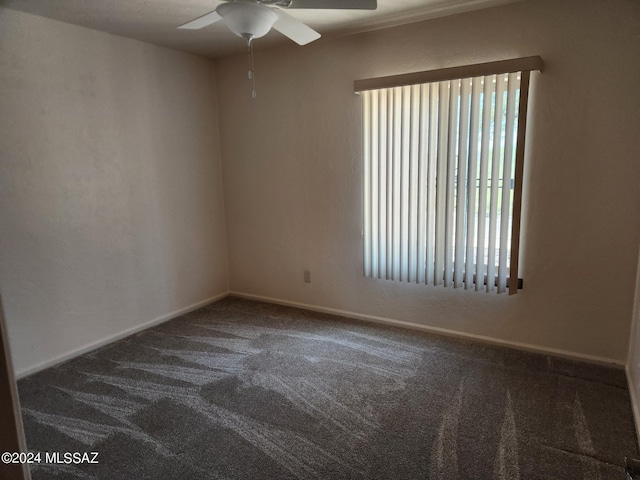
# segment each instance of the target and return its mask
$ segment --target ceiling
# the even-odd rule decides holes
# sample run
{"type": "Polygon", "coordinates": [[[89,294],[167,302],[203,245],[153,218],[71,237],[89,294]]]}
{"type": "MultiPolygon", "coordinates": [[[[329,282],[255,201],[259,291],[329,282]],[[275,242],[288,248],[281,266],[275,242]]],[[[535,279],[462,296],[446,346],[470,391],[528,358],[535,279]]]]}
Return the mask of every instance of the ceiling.
{"type": "MultiPolygon", "coordinates": [[[[212,58],[246,52],[245,41],[234,35],[220,22],[200,30],[178,30],[176,27],[213,10],[219,4],[220,0],[0,0],[1,6],[155,44],[212,58]]],[[[378,9],[373,11],[343,10],[302,10],[289,9],[287,12],[321,33],[325,37],[342,35],[407,23],[509,3],[522,0],[378,0],[378,9]]],[[[292,42],[274,30],[254,42],[255,49],[267,48],[292,42]]]]}

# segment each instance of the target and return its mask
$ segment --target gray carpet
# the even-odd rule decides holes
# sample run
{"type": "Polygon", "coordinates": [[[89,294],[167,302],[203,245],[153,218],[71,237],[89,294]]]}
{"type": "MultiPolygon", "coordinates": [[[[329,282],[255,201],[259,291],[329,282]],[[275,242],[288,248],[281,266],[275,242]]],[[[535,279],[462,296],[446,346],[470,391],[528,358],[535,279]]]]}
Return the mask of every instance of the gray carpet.
{"type": "Polygon", "coordinates": [[[623,457],[637,453],[630,402],[623,371],[395,328],[374,325],[318,313],[229,298],[18,382],[29,449],[44,452],[99,452],[98,465],[33,465],[33,479],[159,479],[484,479],[517,480],[624,479],[623,457]]]}

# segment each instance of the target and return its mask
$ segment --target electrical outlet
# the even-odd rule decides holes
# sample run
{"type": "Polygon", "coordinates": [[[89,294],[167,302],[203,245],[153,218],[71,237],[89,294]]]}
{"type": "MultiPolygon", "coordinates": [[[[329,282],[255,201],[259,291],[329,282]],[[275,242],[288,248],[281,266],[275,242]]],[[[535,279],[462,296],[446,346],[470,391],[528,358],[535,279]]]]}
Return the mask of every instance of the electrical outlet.
{"type": "Polygon", "coordinates": [[[304,273],[304,282],[307,283],[311,283],[311,273],[309,270],[305,270],[304,273]]]}

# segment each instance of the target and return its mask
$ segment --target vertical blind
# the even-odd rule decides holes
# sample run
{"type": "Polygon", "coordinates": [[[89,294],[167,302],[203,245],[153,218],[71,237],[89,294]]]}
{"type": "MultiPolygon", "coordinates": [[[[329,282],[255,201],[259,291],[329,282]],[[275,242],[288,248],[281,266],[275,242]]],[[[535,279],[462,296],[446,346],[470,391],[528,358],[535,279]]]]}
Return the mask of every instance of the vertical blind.
{"type": "Polygon", "coordinates": [[[364,154],[364,268],[366,276],[380,279],[459,287],[490,292],[517,291],[517,284],[509,283],[514,205],[519,208],[519,198],[514,199],[521,80],[524,76],[528,88],[528,72],[519,71],[362,91],[364,154]]]}

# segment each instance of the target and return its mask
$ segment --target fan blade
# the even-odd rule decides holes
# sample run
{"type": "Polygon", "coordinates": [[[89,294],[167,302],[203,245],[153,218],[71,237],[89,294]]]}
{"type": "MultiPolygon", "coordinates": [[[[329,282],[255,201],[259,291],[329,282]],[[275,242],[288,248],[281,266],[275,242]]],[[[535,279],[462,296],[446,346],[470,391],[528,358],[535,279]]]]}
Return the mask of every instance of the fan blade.
{"type": "Polygon", "coordinates": [[[273,28],[300,45],[305,45],[313,41],[318,39],[321,35],[317,32],[298,20],[280,10],[277,9],[278,19],[273,26],[273,28]]]}
{"type": "Polygon", "coordinates": [[[377,9],[377,0],[291,0],[291,5],[287,8],[298,9],[352,9],[373,10],[377,9]]]}
{"type": "Polygon", "coordinates": [[[182,25],[176,28],[183,29],[200,29],[216,22],[222,18],[215,10],[182,25]]]}

